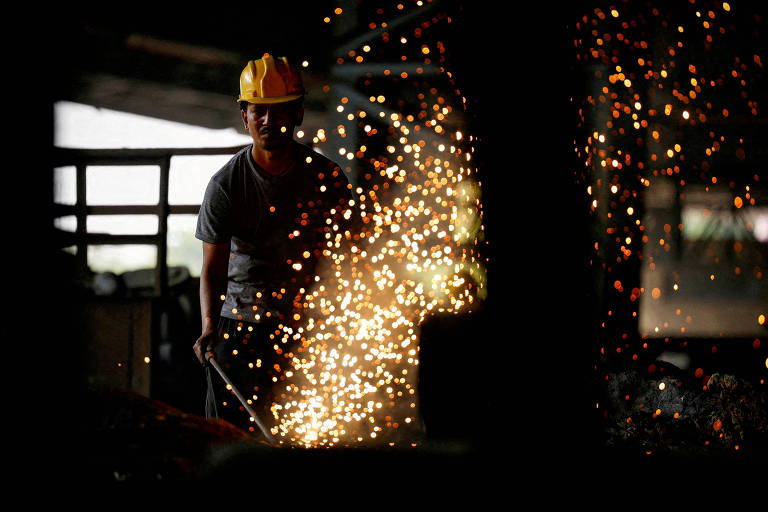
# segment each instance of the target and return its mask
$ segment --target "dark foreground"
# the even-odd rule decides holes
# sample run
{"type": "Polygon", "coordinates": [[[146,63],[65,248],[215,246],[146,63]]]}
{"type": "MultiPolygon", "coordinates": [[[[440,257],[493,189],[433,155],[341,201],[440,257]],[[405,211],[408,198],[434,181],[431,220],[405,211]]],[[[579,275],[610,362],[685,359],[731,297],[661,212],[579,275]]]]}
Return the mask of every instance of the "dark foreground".
{"type": "Polygon", "coordinates": [[[596,446],[571,443],[566,434],[547,443],[534,433],[528,438],[514,430],[491,433],[483,440],[425,438],[415,447],[309,449],[271,446],[224,421],[208,420],[136,394],[117,390],[90,389],[84,402],[84,415],[74,442],[64,447],[62,457],[70,469],[68,477],[93,483],[166,481],[233,482],[283,481],[303,485],[321,481],[326,484],[368,481],[373,485],[397,482],[417,485],[421,482],[444,483],[446,492],[465,487],[478,490],[491,486],[498,491],[506,485],[520,486],[528,482],[556,482],[592,484],[609,481],[631,483],[633,478],[667,474],[681,480],[714,471],[721,475],[754,474],[764,471],[764,453],[752,451],[715,450],[701,451],[664,450],[646,453],[631,445],[596,446]]]}

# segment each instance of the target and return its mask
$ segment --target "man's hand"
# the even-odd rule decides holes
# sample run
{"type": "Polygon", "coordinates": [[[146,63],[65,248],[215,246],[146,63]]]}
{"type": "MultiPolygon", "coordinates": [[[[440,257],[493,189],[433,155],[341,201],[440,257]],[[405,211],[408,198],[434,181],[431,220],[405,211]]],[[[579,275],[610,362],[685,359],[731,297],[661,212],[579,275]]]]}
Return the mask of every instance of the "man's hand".
{"type": "Polygon", "coordinates": [[[205,353],[213,350],[218,341],[218,337],[215,331],[206,331],[200,336],[194,344],[193,349],[201,364],[205,365],[205,353]]]}

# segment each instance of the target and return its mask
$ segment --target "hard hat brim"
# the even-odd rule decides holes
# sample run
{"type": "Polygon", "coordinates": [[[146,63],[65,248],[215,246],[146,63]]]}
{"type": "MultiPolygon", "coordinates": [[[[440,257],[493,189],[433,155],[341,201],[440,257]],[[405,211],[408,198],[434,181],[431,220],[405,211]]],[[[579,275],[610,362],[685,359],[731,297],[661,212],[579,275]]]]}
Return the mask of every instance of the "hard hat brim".
{"type": "Polygon", "coordinates": [[[268,97],[264,98],[260,97],[244,97],[240,96],[237,101],[239,102],[244,101],[249,103],[258,104],[271,104],[282,103],[292,101],[303,97],[303,94],[292,94],[290,95],[274,97],[268,97]]]}

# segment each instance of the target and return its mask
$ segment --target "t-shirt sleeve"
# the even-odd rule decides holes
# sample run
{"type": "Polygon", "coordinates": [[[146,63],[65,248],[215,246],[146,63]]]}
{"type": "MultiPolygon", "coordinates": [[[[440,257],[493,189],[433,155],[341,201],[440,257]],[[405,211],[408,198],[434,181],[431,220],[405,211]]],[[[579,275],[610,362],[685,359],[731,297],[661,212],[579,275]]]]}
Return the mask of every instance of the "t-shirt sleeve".
{"type": "Polygon", "coordinates": [[[232,220],[231,203],[229,198],[224,190],[219,183],[211,180],[206,189],[197,220],[196,238],[208,243],[222,243],[229,242],[232,235],[232,220]]]}

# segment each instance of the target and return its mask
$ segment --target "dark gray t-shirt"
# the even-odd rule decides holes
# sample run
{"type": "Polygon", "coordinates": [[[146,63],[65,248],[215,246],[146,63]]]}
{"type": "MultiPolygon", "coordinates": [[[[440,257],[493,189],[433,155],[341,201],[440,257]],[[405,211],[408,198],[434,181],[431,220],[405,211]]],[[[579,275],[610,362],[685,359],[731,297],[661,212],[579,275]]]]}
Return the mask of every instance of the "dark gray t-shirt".
{"type": "Polygon", "coordinates": [[[283,175],[272,177],[259,168],[253,159],[250,145],[240,151],[211,178],[206,190],[198,218],[196,238],[209,243],[230,243],[227,292],[221,313],[225,317],[251,322],[280,319],[291,310],[295,296],[301,287],[308,288],[314,276],[313,272],[326,242],[325,233],[330,230],[327,218],[339,220],[343,209],[351,198],[346,177],[338,165],[306,146],[294,142],[295,164],[283,175]]]}

